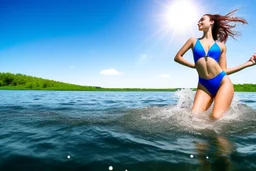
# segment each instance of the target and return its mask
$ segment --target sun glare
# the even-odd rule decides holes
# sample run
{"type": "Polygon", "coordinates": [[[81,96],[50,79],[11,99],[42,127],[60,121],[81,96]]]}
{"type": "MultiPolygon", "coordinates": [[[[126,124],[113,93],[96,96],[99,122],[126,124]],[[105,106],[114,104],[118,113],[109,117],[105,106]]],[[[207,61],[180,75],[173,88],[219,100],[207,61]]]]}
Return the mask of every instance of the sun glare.
{"type": "Polygon", "coordinates": [[[162,42],[165,42],[164,46],[166,47],[166,53],[169,53],[170,47],[173,43],[182,42],[187,41],[188,37],[197,36],[198,32],[197,23],[201,16],[205,13],[206,7],[201,5],[198,0],[165,0],[165,2],[155,0],[160,6],[160,12],[155,15],[156,26],[159,28],[151,35],[150,35],[149,39],[154,38],[153,46],[156,46],[162,42]]]}
{"type": "Polygon", "coordinates": [[[190,0],[177,0],[166,6],[166,11],[164,15],[164,19],[166,24],[166,27],[177,32],[181,32],[185,31],[190,28],[196,26],[197,20],[200,18],[198,10],[200,10],[199,7],[197,7],[195,3],[194,3],[190,0]]]}

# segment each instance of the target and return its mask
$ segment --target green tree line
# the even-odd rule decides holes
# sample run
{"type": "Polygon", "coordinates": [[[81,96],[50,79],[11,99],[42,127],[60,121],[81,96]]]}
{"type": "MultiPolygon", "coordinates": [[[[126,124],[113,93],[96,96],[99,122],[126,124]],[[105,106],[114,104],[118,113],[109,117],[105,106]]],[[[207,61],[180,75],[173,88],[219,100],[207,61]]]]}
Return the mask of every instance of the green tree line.
{"type": "Polygon", "coordinates": [[[235,91],[242,92],[256,92],[256,84],[234,84],[234,87],[235,91]]]}
{"type": "Polygon", "coordinates": [[[22,74],[4,73],[0,73],[0,88],[3,89],[39,89],[37,90],[43,89],[48,90],[46,89],[53,90],[95,90],[100,89],[100,87],[86,86],[77,85],[73,84],[65,83],[57,81],[40,78],[31,76],[29,76],[22,74]]]}
{"type": "Polygon", "coordinates": [[[94,86],[85,86],[66,83],[57,81],[40,78],[26,75],[18,73],[19,74],[7,73],[1,73],[0,71],[0,89],[9,90],[71,90],[92,91],[175,91],[178,89],[152,89],[132,88],[105,88],[94,86]]]}

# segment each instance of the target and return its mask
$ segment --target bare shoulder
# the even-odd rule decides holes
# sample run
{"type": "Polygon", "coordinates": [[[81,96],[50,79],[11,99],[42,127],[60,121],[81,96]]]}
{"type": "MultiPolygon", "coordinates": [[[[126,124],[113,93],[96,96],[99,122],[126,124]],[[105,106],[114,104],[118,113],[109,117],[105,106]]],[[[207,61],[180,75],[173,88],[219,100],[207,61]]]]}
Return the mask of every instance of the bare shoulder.
{"type": "Polygon", "coordinates": [[[217,43],[219,46],[222,52],[226,52],[226,46],[224,42],[217,42],[217,43]]]}
{"type": "Polygon", "coordinates": [[[197,38],[193,37],[191,37],[187,40],[190,42],[194,44],[196,42],[197,38]]]}
{"type": "Polygon", "coordinates": [[[178,55],[183,56],[189,49],[193,48],[194,44],[195,38],[189,38],[183,46],[181,47],[176,56],[178,55]]]}
{"type": "Polygon", "coordinates": [[[192,37],[191,37],[187,40],[186,44],[187,43],[191,46],[189,47],[194,47],[195,43],[197,39],[198,38],[192,37]]]}

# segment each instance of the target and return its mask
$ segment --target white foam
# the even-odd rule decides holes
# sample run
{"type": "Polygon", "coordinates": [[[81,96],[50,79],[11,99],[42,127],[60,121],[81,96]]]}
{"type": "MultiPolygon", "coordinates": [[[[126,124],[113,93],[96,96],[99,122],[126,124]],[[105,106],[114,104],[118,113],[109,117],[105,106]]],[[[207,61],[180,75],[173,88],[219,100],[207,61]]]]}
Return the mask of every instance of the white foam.
{"type": "Polygon", "coordinates": [[[148,132],[149,133],[166,133],[183,131],[196,134],[208,134],[215,133],[213,134],[230,133],[235,133],[242,130],[241,127],[245,127],[245,131],[249,131],[246,125],[251,125],[256,122],[255,110],[239,102],[239,98],[235,96],[230,108],[226,113],[220,120],[214,121],[211,120],[210,117],[212,109],[212,105],[208,110],[197,115],[193,115],[191,110],[193,103],[195,92],[190,89],[183,89],[174,93],[177,97],[177,104],[161,107],[151,107],[136,109],[131,112],[128,117],[126,116],[124,121],[126,126],[135,129],[148,132]],[[131,118],[128,120],[126,119],[131,118]]]}
{"type": "Polygon", "coordinates": [[[178,100],[177,107],[180,108],[187,108],[187,109],[192,107],[194,96],[195,92],[194,92],[190,89],[183,89],[176,91],[175,94],[178,98],[178,100]]]}

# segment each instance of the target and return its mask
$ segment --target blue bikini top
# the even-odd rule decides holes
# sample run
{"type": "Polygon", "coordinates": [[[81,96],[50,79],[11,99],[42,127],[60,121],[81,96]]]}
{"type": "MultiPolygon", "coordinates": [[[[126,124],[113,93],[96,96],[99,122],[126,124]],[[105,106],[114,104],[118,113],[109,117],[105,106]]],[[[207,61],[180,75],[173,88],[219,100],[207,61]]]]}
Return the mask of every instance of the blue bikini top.
{"type": "Polygon", "coordinates": [[[207,53],[207,55],[200,41],[199,40],[198,38],[195,45],[193,48],[193,54],[195,63],[201,58],[207,56],[212,58],[216,61],[219,62],[219,58],[221,54],[221,50],[217,43],[215,41],[214,43],[210,48],[207,53]]]}

